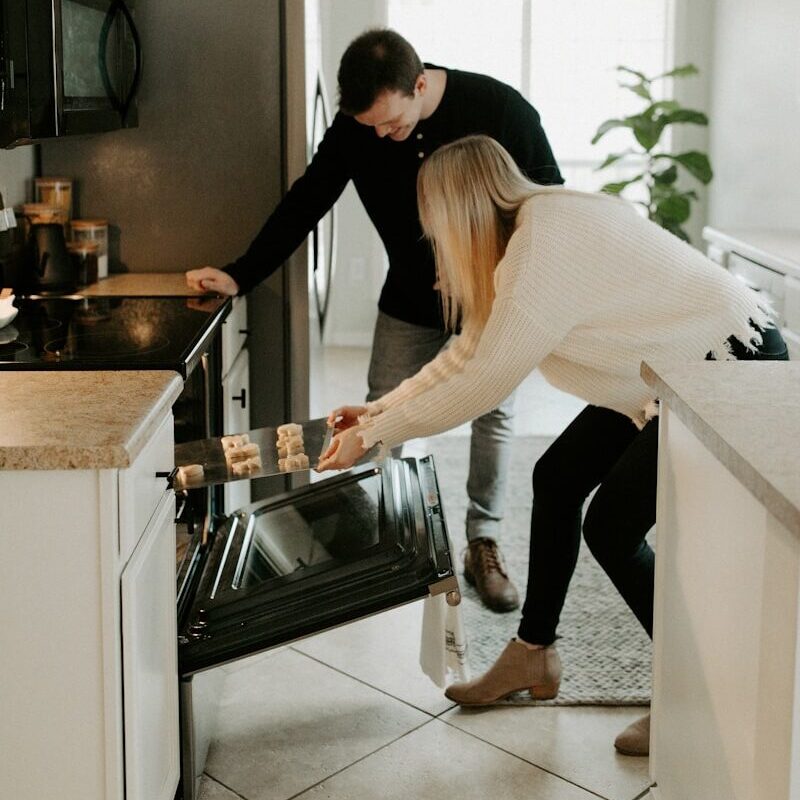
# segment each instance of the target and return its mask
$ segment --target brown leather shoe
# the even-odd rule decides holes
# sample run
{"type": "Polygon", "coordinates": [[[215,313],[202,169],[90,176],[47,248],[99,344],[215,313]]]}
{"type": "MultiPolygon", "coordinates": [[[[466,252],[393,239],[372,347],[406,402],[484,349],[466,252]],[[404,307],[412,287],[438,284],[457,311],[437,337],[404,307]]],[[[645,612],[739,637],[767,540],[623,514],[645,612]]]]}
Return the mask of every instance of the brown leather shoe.
{"type": "Polygon", "coordinates": [[[632,756],[649,756],[650,732],[650,713],[638,719],[632,723],[623,731],[618,735],[615,741],[615,748],[622,754],[632,756]]]}
{"type": "Polygon", "coordinates": [[[534,699],[552,699],[557,695],[560,684],[561,672],[561,661],[554,645],[536,649],[529,648],[513,638],[492,667],[482,676],[470,682],[453,684],[446,689],[445,696],[463,706],[479,706],[492,704],[517,691],[527,689],[534,699]]]}
{"type": "Polygon", "coordinates": [[[509,612],[519,607],[519,599],[517,591],[505,571],[497,543],[492,538],[479,538],[469,542],[464,559],[464,576],[467,582],[475,587],[482,601],[487,608],[497,612],[509,612]]]}

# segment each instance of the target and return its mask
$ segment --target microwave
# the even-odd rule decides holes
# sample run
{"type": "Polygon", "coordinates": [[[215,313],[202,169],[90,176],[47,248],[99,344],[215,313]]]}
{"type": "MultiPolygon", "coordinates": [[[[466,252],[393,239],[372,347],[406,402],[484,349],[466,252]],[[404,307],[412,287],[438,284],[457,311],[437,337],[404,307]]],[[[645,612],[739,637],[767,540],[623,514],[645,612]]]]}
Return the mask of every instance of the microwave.
{"type": "Polygon", "coordinates": [[[43,139],[68,135],[93,133],[137,126],[137,114],[135,98],[141,76],[142,58],[140,39],[134,22],[132,2],[121,0],[0,0],[0,147],[9,148],[43,139]]]}

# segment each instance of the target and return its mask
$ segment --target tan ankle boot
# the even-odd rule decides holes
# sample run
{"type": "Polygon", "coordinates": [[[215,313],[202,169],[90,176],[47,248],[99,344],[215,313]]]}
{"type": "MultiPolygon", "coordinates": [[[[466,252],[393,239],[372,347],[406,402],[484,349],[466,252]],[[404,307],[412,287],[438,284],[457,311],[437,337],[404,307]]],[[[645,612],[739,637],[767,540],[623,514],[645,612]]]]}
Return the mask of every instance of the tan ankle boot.
{"type": "Polygon", "coordinates": [[[615,741],[615,747],[617,751],[625,755],[634,756],[645,756],[649,755],[650,732],[650,713],[638,719],[632,723],[621,733],[617,737],[615,741]]]}
{"type": "Polygon", "coordinates": [[[516,639],[512,639],[492,667],[481,677],[469,682],[449,686],[445,692],[445,696],[463,706],[489,705],[517,691],[528,689],[534,699],[551,699],[557,695],[560,683],[561,665],[557,650],[554,645],[539,649],[531,649],[520,643],[516,639]]]}

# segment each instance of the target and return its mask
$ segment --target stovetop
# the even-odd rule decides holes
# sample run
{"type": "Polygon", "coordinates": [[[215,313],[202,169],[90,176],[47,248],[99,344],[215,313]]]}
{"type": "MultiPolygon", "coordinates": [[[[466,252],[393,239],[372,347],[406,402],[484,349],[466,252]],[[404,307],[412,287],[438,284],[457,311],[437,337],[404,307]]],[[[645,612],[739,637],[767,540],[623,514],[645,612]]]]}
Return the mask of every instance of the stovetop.
{"type": "Polygon", "coordinates": [[[190,373],[216,326],[227,313],[229,305],[225,298],[146,297],[83,297],[75,295],[64,297],[18,297],[14,303],[20,311],[14,321],[0,330],[0,370],[93,369],[170,369],[178,372],[185,378],[190,373]]]}

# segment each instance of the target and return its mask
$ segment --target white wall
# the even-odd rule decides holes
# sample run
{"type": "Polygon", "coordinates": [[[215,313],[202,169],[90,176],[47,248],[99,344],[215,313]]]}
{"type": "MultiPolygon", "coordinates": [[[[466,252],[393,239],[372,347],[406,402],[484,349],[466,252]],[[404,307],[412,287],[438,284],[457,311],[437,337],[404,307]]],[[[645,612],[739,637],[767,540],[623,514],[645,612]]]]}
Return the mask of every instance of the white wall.
{"type": "MultiPolygon", "coordinates": [[[[685,107],[706,112],[710,116],[711,88],[713,73],[714,3],[707,0],[674,0],[672,25],[674,33],[672,40],[674,49],[671,62],[678,66],[692,62],[699,70],[700,75],[674,80],[671,95],[685,107]]],[[[709,197],[716,177],[709,186],[703,186],[699,181],[683,176],[681,180],[682,188],[695,190],[700,198],[693,204],[692,215],[685,226],[693,244],[703,250],[702,229],[707,219],[709,197]]],[[[669,151],[676,153],[697,150],[708,154],[712,164],[712,169],[716,169],[715,157],[709,150],[709,127],[685,124],[672,126],[672,143],[669,151]]]]}
{"type": "Polygon", "coordinates": [[[16,206],[29,200],[32,193],[32,180],[34,172],[34,146],[24,146],[11,150],[0,150],[0,192],[6,206],[16,206]]]}
{"type": "Polygon", "coordinates": [[[800,2],[792,0],[717,0],[715,12],[711,106],[710,148],[716,171],[709,198],[709,223],[715,226],[772,227],[800,228],[800,147],[797,140],[800,127],[800,2]]]}

